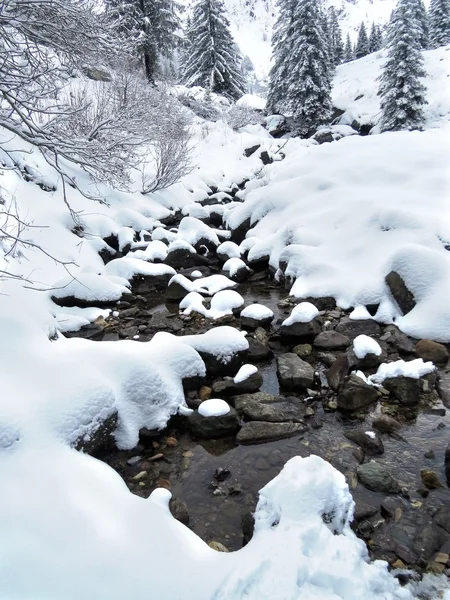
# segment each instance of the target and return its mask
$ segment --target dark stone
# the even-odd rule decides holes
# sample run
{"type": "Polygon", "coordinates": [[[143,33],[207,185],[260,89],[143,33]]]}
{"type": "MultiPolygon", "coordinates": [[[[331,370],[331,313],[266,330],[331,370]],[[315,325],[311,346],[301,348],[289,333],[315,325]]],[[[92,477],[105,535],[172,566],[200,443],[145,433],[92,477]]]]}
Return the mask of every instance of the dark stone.
{"type": "Polygon", "coordinates": [[[302,433],[308,429],[303,424],[297,423],[275,423],[252,421],[250,422],[244,423],[237,436],[236,441],[241,444],[252,444],[263,443],[288,438],[302,433]]]}
{"type": "Polygon", "coordinates": [[[255,421],[261,421],[275,423],[292,422],[303,423],[303,419],[305,415],[305,408],[302,404],[286,402],[263,403],[253,400],[247,400],[245,403],[240,401],[234,404],[239,412],[242,413],[248,420],[255,421]]]}
{"type": "Polygon", "coordinates": [[[252,539],[254,531],[255,522],[253,514],[250,512],[246,512],[242,518],[242,523],[241,521],[243,536],[243,546],[247,545],[250,540],[252,539]]]}
{"type": "Polygon", "coordinates": [[[450,507],[443,507],[438,510],[434,516],[434,520],[437,525],[445,530],[450,535],[450,507]]]}
{"type": "Polygon", "coordinates": [[[169,502],[169,508],[171,513],[174,518],[182,523],[188,527],[190,520],[188,512],[186,503],[182,500],[178,498],[171,498],[169,502]]]}
{"type": "Polygon", "coordinates": [[[383,433],[394,434],[398,432],[401,428],[401,423],[392,417],[385,415],[381,415],[373,420],[372,424],[373,428],[383,433]]]}
{"type": "Polygon", "coordinates": [[[242,412],[247,404],[255,403],[262,404],[270,404],[280,402],[284,399],[280,396],[275,396],[266,392],[259,391],[255,393],[238,395],[230,398],[228,402],[231,402],[238,412],[242,412]]]}
{"type": "Polygon", "coordinates": [[[149,327],[154,330],[161,331],[169,331],[173,332],[180,331],[183,327],[183,323],[181,319],[175,316],[171,313],[166,310],[164,311],[158,311],[152,314],[151,319],[149,323],[149,327]]]}
{"type": "Polygon", "coordinates": [[[165,291],[171,278],[173,277],[173,274],[168,273],[152,276],[134,276],[132,279],[132,288],[134,294],[142,294],[144,295],[156,291],[160,292],[165,291]]]}
{"type": "Polygon", "coordinates": [[[299,358],[296,354],[292,353],[282,354],[277,358],[278,376],[281,386],[288,390],[296,391],[297,390],[311,387],[314,383],[314,368],[308,363],[299,358]]]}
{"type": "Polygon", "coordinates": [[[338,396],[337,403],[339,409],[343,411],[357,411],[377,402],[378,396],[376,388],[367,384],[359,377],[351,374],[346,380],[338,396]]]}
{"type": "Polygon", "coordinates": [[[84,67],[83,71],[87,78],[96,81],[106,82],[110,82],[112,79],[111,73],[99,67],[84,67]]]}
{"type": "Polygon", "coordinates": [[[234,396],[242,394],[250,394],[259,390],[263,382],[262,375],[258,372],[256,372],[243,381],[235,384],[233,378],[214,382],[212,388],[215,395],[219,397],[222,395],[225,396],[234,396]]]}
{"type": "Polygon", "coordinates": [[[386,283],[391,293],[403,314],[407,314],[415,307],[416,303],[413,294],[408,289],[402,277],[396,271],[391,271],[385,278],[386,283]]]}
{"type": "Polygon", "coordinates": [[[261,152],[260,156],[261,162],[262,160],[263,165],[267,165],[272,163],[273,161],[272,157],[270,156],[266,150],[265,150],[261,152]]]}
{"type": "Polygon", "coordinates": [[[192,413],[188,417],[189,426],[191,434],[194,438],[205,439],[214,439],[222,437],[234,435],[238,432],[240,427],[238,415],[234,408],[230,407],[230,412],[225,415],[209,417],[204,417],[197,412],[192,413]]]}
{"type": "Polygon", "coordinates": [[[163,263],[177,270],[187,268],[201,266],[205,266],[208,264],[208,260],[203,256],[202,256],[197,253],[189,251],[187,248],[177,248],[168,252],[167,256],[163,263]]]}
{"type": "Polygon", "coordinates": [[[206,366],[207,373],[212,376],[216,376],[235,375],[243,364],[247,361],[247,350],[239,351],[233,354],[228,362],[224,363],[219,357],[211,353],[201,350],[198,351],[206,366]]]}
{"type": "Polygon", "coordinates": [[[223,218],[222,214],[213,210],[210,213],[210,225],[213,227],[218,228],[222,226],[223,224],[223,218]]]}
{"type": "Polygon", "coordinates": [[[382,441],[376,433],[374,437],[369,436],[364,429],[356,429],[354,430],[350,430],[345,432],[345,436],[350,440],[354,442],[363,449],[366,453],[373,455],[380,455],[384,453],[384,446],[382,441]]]}
{"type": "Polygon", "coordinates": [[[370,336],[379,335],[381,331],[380,327],[373,319],[353,320],[348,317],[344,317],[336,327],[335,331],[343,334],[353,340],[360,335],[365,335],[370,336]]]}
{"type": "Polygon", "coordinates": [[[360,482],[367,488],[375,492],[381,492],[387,494],[399,494],[401,491],[400,485],[382,465],[373,461],[357,466],[357,475],[360,482]]]}
{"type": "Polygon", "coordinates": [[[390,345],[391,345],[401,354],[414,354],[414,344],[408,336],[402,332],[394,325],[389,325],[386,329],[386,333],[390,334],[386,341],[390,345]]]}
{"type": "Polygon", "coordinates": [[[260,148],[260,144],[257,144],[244,150],[244,154],[246,157],[250,157],[251,156],[260,148]]]}
{"type": "Polygon", "coordinates": [[[273,316],[262,319],[255,319],[250,317],[240,316],[241,326],[242,329],[248,329],[253,330],[259,327],[269,327],[274,318],[273,316]]]}
{"type": "Polygon", "coordinates": [[[447,485],[450,486],[450,442],[447,446],[445,453],[445,457],[444,461],[445,467],[445,473],[446,477],[447,485]]]}
{"type": "Polygon", "coordinates": [[[321,332],[314,340],[313,344],[314,346],[323,350],[335,350],[347,348],[351,343],[350,339],[346,336],[336,331],[331,330],[321,332]]]}
{"type": "Polygon", "coordinates": [[[165,292],[165,296],[167,300],[172,301],[181,301],[190,291],[187,289],[177,281],[172,281],[165,292]]]}
{"type": "Polygon", "coordinates": [[[99,451],[106,448],[113,439],[113,435],[117,427],[118,417],[117,410],[115,410],[106,418],[100,421],[92,423],[89,434],[84,434],[77,439],[72,445],[74,448],[87,454],[94,455],[99,451]]]}
{"type": "Polygon", "coordinates": [[[348,374],[350,370],[351,366],[347,355],[341,355],[332,363],[330,368],[326,372],[326,377],[328,382],[330,386],[333,390],[338,391],[348,374]]]}
{"type": "Polygon", "coordinates": [[[248,356],[248,360],[251,362],[257,362],[265,360],[273,355],[272,350],[261,342],[253,338],[247,338],[249,343],[248,356]]]}
{"type": "Polygon", "coordinates": [[[323,130],[320,130],[315,133],[311,138],[318,142],[318,144],[329,143],[333,142],[334,140],[331,130],[327,129],[323,130]]]}
{"type": "Polygon", "coordinates": [[[413,551],[421,558],[428,561],[433,555],[434,553],[438,551],[441,545],[441,535],[438,528],[434,524],[430,523],[420,528],[415,537],[412,546],[413,551]]]}
{"type": "Polygon", "coordinates": [[[415,353],[417,357],[421,358],[425,361],[430,361],[437,365],[444,366],[448,363],[449,355],[447,348],[442,344],[429,340],[420,340],[415,347],[415,353]]]}
{"type": "Polygon", "coordinates": [[[404,507],[404,503],[401,498],[397,497],[389,496],[382,500],[380,507],[380,511],[381,515],[385,518],[394,518],[396,510],[399,508],[403,511],[404,507]]]}
{"type": "Polygon", "coordinates": [[[245,219],[239,226],[232,230],[231,231],[231,238],[235,243],[239,245],[245,238],[247,232],[250,228],[250,218],[245,219]]]}
{"type": "Polygon", "coordinates": [[[356,501],[355,505],[354,516],[354,520],[357,522],[367,519],[375,515],[378,511],[378,509],[372,505],[357,501],[356,501]]]}
{"type": "Polygon", "coordinates": [[[401,376],[401,377],[388,378],[384,380],[383,387],[387,389],[395,399],[405,406],[414,406],[418,404],[420,397],[420,380],[408,377],[401,376]]]}
{"type": "Polygon", "coordinates": [[[304,342],[311,341],[321,332],[321,322],[316,318],[311,321],[307,323],[296,322],[291,325],[282,325],[279,331],[281,335],[288,338],[292,338],[299,342],[304,341],[304,342]]]}
{"type": "Polygon", "coordinates": [[[106,330],[106,331],[103,336],[102,341],[117,341],[120,339],[118,334],[119,333],[106,330]]]}
{"type": "Polygon", "coordinates": [[[233,281],[238,282],[236,283],[241,283],[245,281],[250,278],[253,273],[253,270],[251,269],[246,265],[241,265],[232,275],[228,273],[227,274],[228,277],[233,281]]]}

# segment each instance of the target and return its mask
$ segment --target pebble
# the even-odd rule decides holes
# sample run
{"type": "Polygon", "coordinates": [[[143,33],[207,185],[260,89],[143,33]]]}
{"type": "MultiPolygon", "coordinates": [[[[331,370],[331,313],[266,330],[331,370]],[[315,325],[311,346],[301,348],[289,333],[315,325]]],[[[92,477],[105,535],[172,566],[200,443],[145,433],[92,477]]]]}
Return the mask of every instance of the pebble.
{"type": "Polygon", "coordinates": [[[194,456],[194,452],[189,450],[185,452],[181,455],[186,458],[190,458],[194,456]]]}
{"type": "Polygon", "coordinates": [[[431,489],[437,489],[443,487],[434,471],[427,469],[422,469],[420,473],[422,481],[426,488],[431,489]]]}
{"type": "Polygon", "coordinates": [[[138,481],[146,477],[148,473],[145,470],[140,472],[133,477],[132,478],[133,481],[138,481]]]}
{"type": "Polygon", "coordinates": [[[155,461],[160,460],[164,458],[164,455],[161,453],[159,453],[153,456],[148,458],[147,460],[150,461],[155,461]]]}
{"type": "Polygon", "coordinates": [[[137,464],[142,460],[142,456],[133,456],[127,460],[127,465],[131,466],[135,466],[137,464]]]}
{"type": "Polygon", "coordinates": [[[172,448],[176,447],[178,445],[178,441],[176,438],[172,437],[168,437],[166,440],[166,443],[167,447],[172,448]]]}

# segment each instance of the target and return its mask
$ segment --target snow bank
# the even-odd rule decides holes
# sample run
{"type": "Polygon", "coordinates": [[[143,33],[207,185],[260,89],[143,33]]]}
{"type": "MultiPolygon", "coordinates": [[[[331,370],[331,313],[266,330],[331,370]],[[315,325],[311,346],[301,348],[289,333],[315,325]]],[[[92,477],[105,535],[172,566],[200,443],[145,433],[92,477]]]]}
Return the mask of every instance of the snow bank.
{"type": "Polygon", "coordinates": [[[203,334],[197,335],[190,335],[177,338],[183,343],[189,345],[200,353],[204,352],[216,356],[223,364],[227,364],[237,352],[248,350],[249,345],[246,339],[246,333],[229,326],[222,326],[210,330],[203,334]]]}
{"type": "Polygon", "coordinates": [[[302,323],[308,323],[314,319],[314,318],[320,314],[316,306],[311,303],[307,302],[301,302],[294,307],[291,312],[290,316],[283,321],[282,326],[289,326],[299,322],[302,323]]]}
{"type": "Polygon", "coordinates": [[[266,100],[259,96],[252,94],[245,94],[238,100],[235,105],[249,108],[255,110],[264,110],[266,106],[266,100]]]}
{"type": "Polygon", "coordinates": [[[227,402],[223,400],[219,399],[209,399],[211,400],[206,400],[201,403],[198,409],[199,414],[204,417],[213,417],[222,416],[230,412],[230,408],[227,402]]]}
{"type": "Polygon", "coordinates": [[[382,351],[377,341],[366,335],[359,335],[354,339],[353,344],[353,350],[355,354],[358,359],[364,359],[367,354],[373,354],[377,356],[381,355],[382,351]]]}
{"type": "Polygon", "coordinates": [[[129,280],[138,275],[153,277],[164,276],[174,276],[177,272],[170,266],[158,263],[151,263],[135,258],[126,257],[114,259],[105,266],[105,274],[109,276],[114,276],[129,280]]]}
{"type": "Polygon", "coordinates": [[[106,276],[99,275],[92,273],[80,273],[76,278],[68,276],[58,281],[54,284],[54,289],[49,290],[50,295],[55,298],[75,297],[75,298],[89,302],[114,302],[120,299],[122,295],[130,293],[129,289],[122,284],[113,281],[106,276]]]}

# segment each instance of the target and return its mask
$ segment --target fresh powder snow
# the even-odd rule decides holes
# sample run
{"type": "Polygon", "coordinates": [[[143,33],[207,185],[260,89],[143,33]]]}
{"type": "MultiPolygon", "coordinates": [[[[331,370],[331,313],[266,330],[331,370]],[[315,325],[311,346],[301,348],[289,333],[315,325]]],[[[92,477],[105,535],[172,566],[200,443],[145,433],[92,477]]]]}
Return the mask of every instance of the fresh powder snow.
{"type": "Polygon", "coordinates": [[[219,399],[210,399],[202,402],[198,409],[199,414],[204,417],[217,417],[225,415],[230,412],[230,407],[226,401],[219,399]]]}

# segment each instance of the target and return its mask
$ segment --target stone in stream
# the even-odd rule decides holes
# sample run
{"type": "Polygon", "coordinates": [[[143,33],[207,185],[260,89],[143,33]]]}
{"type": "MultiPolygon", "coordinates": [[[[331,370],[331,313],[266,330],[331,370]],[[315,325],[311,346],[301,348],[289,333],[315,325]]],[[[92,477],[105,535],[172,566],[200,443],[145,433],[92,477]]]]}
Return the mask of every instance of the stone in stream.
{"type": "Polygon", "coordinates": [[[388,378],[384,380],[383,387],[389,391],[392,397],[399,401],[403,406],[414,406],[418,404],[420,397],[420,381],[421,380],[403,376],[400,377],[388,378]]]}
{"type": "Polygon", "coordinates": [[[337,392],[341,386],[344,382],[351,368],[350,362],[347,354],[343,354],[334,361],[326,372],[326,377],[330,387],[337,392]]]}
{"type": "Polygon", "coordinates": [[[194,412],[188,416],[188,423],[191,434],[194,438],[203,439],[213,439],[233,435],[237,433],[240,427],[239,418],[235,409],[230,406],[230,410],[226,415],[216,416],[204,417],[197,412],[194,412]]]}
{"type": "Polygon", "coordinates": [[[131,281],[132,285],[133,294],[145,295],[157,291],[161,292],[166,290],[168,284],[174,273],[164,273],[152,276],[134,276],[131,281]]]}
{"type": "Polygon", "coordinates": [[[350,440],[354,442],[359,446],[366,452],[373,455],[379,455],[384,453],[384,446],[382,441],[378,435],[371,431],[367,431],[364,429],[353,429],[345,432],[345,436],[350,440]]]}
{"type": "Polygon", "coordinates": [[[101,449],[106,447],[111,440],[113,440],[113,435],[117,427],[118,417],[117,409],[112,409],[112,411],[107,417],[100,420],[98,415],[93,416],[92,422],[88,433],[84,433],[71,444],[74,448],[87,454],[94,454],[101,449]]]}
{"type": "Polygon", "coordinates": [[[439,343],[429,340],[420,340],[415,347],[415,353],[417,357],[421,358],[425,361],[430,361],[437,365],[441,366],[445,366],[449,359],[449,354],[447,348],[443,344],[439,343]]]}
{"type": "Polygon", "coordinates": [[[412,546],[413,551],[421,558],[424,560],[428,560],[438,551],[441,546],[442,535],[437,526],[432,523],[427,523],[419,529],[414,538],[412,546]]]}
{"type": "Polygon", "coordinates": [[[238,383],[235,383],[233,378],[216,381],[214,382],[212,387],[214,394],[220,397],[222,395],[227,396],[231,396],[250,393],[258,391],[263,383],[263,376],[258,372],[251,375],[244,380],[238,383]]]}
{"type": "Polygon", "coordinates": [[[374,419],[372,423],[373,428],[374,428],[382,433],[395,434],[400,430],[402,426],[400,422],[393,418],[387,415],[381,415],[374,419]]]}
{"type": "Polygon", "coordinates": [[[290,325],[282,325],[279,330],[282,337],[294,339],[299,342],[306,341],[304,342],[312,341],[321,331],[321,324],[317,317],[306,323],[304,323],[299,321],[295,322],[290,325]]]}
{"type": "Polygon", "coordinates": [[[163,263],[177,270],[193,267],[204,266],[208,265],[209,261],[203,256],[193,251],[193,247],[190,251],[188,248],[180,248],[170,249],[163,263]]]}
{"type": "Polygon", "coordinates": [[[253,399],[247,399],[245,402],[239,401],[235,403],[236,409],[250,421],[262,421],[274,423],[291,422],[295,422],[302,423],[305,416],[306,408],[304,404],[296,403],[287,401],[263,403],[253,399]]]}
{"type": "Polygon", "coordinates": [[[430,490],[437,489],[443,487],[437,476],[435,472],[429,469],[423,469],[420,471],[421,479],[426,488],[430,490]]]}
{"type": "Polygon", "coordinates": [[[348,337],[353,340],[360,335],[365,335],[370,336],[379,335],[381,330],[379,325],[373,319],[353,320],[348,317],[344,317],[336,327],[335,331],[340,333],[348,337]]]}
{"type": "Polygon", "coordinates": [[[447,485],[450,486],[450,442],[447,446],[445,453],[445,464],[444,462],[445,468],[445,473],[446,477],[447,485]]]}
{"type": "Polygon", "coordinates": [[[259,391],[255,393],[238,395],[230,398],[228,400],[236,409],[239,412],[243,412],[246,405],[250,403],[269,404],[275,403],[283,401],[283,398],[279,396],[275,396],[266,392],[259,391]]]}
{"type": "Polygon", "coordinates": [[[299,423],[275,423],[252,421],[250,422],[244,423],[237,436],[236,441],[240,444],[252,444],[263,443],[288,438],[305,432],[308,428],[304,425],[299,423]]]}
{"type": "Polygon", "coordinates": [[[183,323],[181,319],[171,313],[167,309],[162,311],[158,311],[152,314],[151,319],[149,322],[149,327],[154,330],[159,331],[168,331],[175,332],[180,331],[183,327],[183,323]]]}
{"type": "MultiPolygon", "coordinates": [[[[388,325],[385,329],[386,342],[390,345],[394,347],[400,354],[414,354],[414,344],[408,336],[402,332],[394,325],[388,325]]],[[[381,338],[384,339],[384,336],[381,338]]]]}
{"type": "Polygon", "coordinates": [[[169,509],[173,517],[182,523],[187,526],[189,525],[190,519],[186,503],[182,500],[178,498],[171,498],[169,502],[169,509]]]}
{"type": "Polygon", "coordinates": [[[249,362],[259,362],[271,357],[273,353],[270,347],[257,340],[253,338],[248,337],[247,339],[249,344],[248,354],[248,358],[249,362]]]}
{"type": "Polygon", "coordinates": [[[378,399],[378,394],[376,388],[368,384],[361,378],[355,375],[350,375],[345,381],[343,386],[338,396],[337,403],[339,409],[343,411],[356,411],[367,407],[372,404],[376,403],[378,399]]]}
{"type": "Polygon", "coordinates": [[[398,483],[391,475],[384,466],[372,460],[371,462],[362,464],[357,467],[357,475],[360,482],[367,488],[375,492],[381,492],[387,494],[398,494],[402,491],[398,483]]]}
{"type": "Polygon", "coordinates": [[[385,278],[386,283],[394,299],[404,315],[411,311],[416,305],[415,299],[413,295],[407,287],[401,276],[396,271],[391,271],[385,278]]]}
{"type": "Polygon", "coordinates": [[[287,353],[277,357],[278,376],[281,386],[286,389],[293,391],[301,389],[305,389],[313,386],[314,382],[314,368],[308,363],[299,358],[295,353],[287,353]]]}
{"type": "Polygon", "coordinates": [[[378,510],[376,507],[362,502],[357,501],[355,502],[354,517],[354,521],[358,523],[359,522],[367,519],[377,514],[378,510]]]}
{"type": "Polygon", "coordinates": [[[329,331],[324,331],[319,334],[315,338],[313,343],[314,347],[318,348],[322,350],[333,350],[344,349],[348,347],[351,343],[350,339],[346,336],[336,331],[331,330],[329,331]]]}
{"type": "Polygon", "coordinates": [[[440,377],[437,383],[437,390],[440,397],[444,405],[448,408],[450,408],[450,371],[440,374],[440,377]]]}

